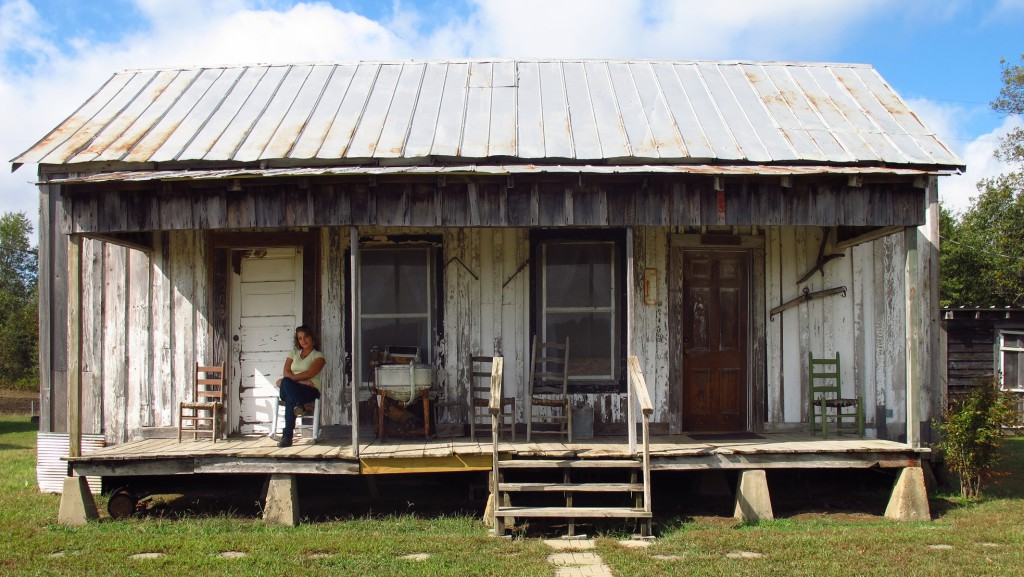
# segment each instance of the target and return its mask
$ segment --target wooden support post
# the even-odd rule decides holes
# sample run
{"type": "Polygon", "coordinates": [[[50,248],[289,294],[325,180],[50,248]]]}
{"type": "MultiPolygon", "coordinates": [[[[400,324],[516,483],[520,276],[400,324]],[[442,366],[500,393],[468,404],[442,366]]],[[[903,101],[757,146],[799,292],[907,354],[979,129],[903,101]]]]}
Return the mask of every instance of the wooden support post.
{"type": "MultiPolygon", "coordinates": [[[[634,229],[630,226],[626,231],[626,330],[627,360],[633,353],[633,338],[634,323],[633,316],[635,297],[634,256],[634,229]]],[[[637,446],[636,431],[636,414],[634,405],[636,401],[633,379],[627,376],[627,438],[630,455],[636,455],[637,446]]],[[[571,406],[567,410],[571,413],[571,406]]]]}
{"type": "Polygon", "coordinates": [[[907,227],[904,232],[905,248],[905,345],[906,367],[906,443],[912,447],[920,447],[920,402],[919,398],[921,387],[921,323],[922,317],[919,280],[918,243],[918,231],[916,227],[907,227]]]}
{"type": "Polygon", "coordinates": [[[81,302],[82,268],[81,260],[82,240],[80,236],[74,235],[69,237],[68,254],[68,325],[67,329],[68,351],[68,408],[69,458],[81,457],[81,437],[82,431],[81,402],[82,390],[81,371],[82,349],[81,345],[82,325],[81,302]]]}
{"type": "Polygon", "coordinates": [[[269,525],[297,526],[299,522],[299,510],[296,481],[295,475],[281,474],[272,474],[267,490],[264,512],[264,522],[269,525]]]}
{"type": "Polygon", "coordinates": [[[774,519],[766,477],[766,472],[762,470],[745,470],[740,472],[735,499],[734,517],[745,522],[751,522],[761,520],[769,520],[774,519]]]}
{"type": "Polygon", "coordinates": [[[353,226],[350,229],[350,285],[349,290],[351,306],[350,315],[351,372],[352,376],[351,391],[351,451],[353,457],[358,458],[360,453],[359,444],[359,389],[362,383],[361,370],[360,338],[358,333],[359,293],[359,273],[358,262],[359,237],[357,227],[353,226]]]}
{"type": "MultiPolygon", "coordinates": [[[[82,435],[81,398],[82,393],[81,380],[81,334],[82,330],[81,295],[82,268],[81,261],[82,240],[79,235],[69,236],[68,253],[68,407],[69,458],[81,457],[82,435]]],[[[58,514],[58,523],[64,525],[81,526],[98,517],[95,500],[84,477],[72,477],[70,465],[65,479],[58,514]]]]}

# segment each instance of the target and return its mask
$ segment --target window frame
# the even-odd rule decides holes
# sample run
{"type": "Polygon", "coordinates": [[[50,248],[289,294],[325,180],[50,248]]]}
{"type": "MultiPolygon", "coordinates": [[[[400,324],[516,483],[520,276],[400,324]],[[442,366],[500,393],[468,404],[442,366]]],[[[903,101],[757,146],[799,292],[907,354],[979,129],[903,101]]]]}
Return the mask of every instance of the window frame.
{"type": "MultiPolygon", "coordinates": [[[[444,288],[443,267],[441,263],[443,252],[443,245],[440,238],[431,236],[385,237],[360,238],[358,266],[360,270],[358,291],[362,291],[366,280],[362,272],[363,260],[369,252],[389,250],[421,250],[427,253],[427,281],[429,293],[427,300],[428,308],[427,317],[428,322],[426,347],[421,349],[421,363],[433,364],[439,337],[444,325],[443,296],[444,288]]],[[[346,290],[346,315],[350,323],[354,323],[359,334],[360,347],[365,348],[361,353],[363,379],[367,380],[370,355],[364,336],[363,318],[423,318],[423,315],[403,314],[378,314],[364,315],[362,298],[360,301],[360,309],[356,314],[356,318],[352,319],[351,293],[346,290]]],[[[346,256],[351,254],[350,248],[346,256]]],[[[351,349],[351,342],[347,348],[351,349]]]]}
{"type": "Polygon", "coordinates": [[[998,352],[1000,383],[1001,389],[1016,392],[1024,392],[1024,387],[1011,386],[1007,387],[1005,361],[1006,353],[1017,353],[1018,360],[1017,365],[1017,375],[1015,375],[1015,381],[1019,384],[1022,380],[1020,372],[1024,370],[1024,328],[1016,328],[1012,329],[998,329],[998,352]],[[1022,344],[1016,347],[1010,347],[1006,345],[1006,336],[1012,335],[1020,339],[1022,344]]]}
{"type": "MultiPolygon", "coordinates": [[[[530,240],[531,262],[536,264],[530,267],[530,309],[529,313],[530,334],[543,338],[543,320],[545,315],[546,283],[544,276],[546,246],[553,243],[577,243],[594,244],[607,243],[613,246],[611,281],[611,318],[610,327],[612,343],[611,373],[608,378],[589,376],[570,376],[569,391],[577,394],[626,393],[625,369],[626,341],[626,320],[629,313],[626,309],[626,271],[625,230],[621,229],[587,231],[578,229],[564,230],[543,229],[531,231],[530,240]]],[[[558,312],[572,312],[567,308],[558,312]]],[[[577,307],[569,307],[573,310],[582,311],[577,307]]],[[[570,358],[572,355],[572,343],[570,343],[570,358]]],[[[589,307],[585,310],[597,310],[589,307]]]]}

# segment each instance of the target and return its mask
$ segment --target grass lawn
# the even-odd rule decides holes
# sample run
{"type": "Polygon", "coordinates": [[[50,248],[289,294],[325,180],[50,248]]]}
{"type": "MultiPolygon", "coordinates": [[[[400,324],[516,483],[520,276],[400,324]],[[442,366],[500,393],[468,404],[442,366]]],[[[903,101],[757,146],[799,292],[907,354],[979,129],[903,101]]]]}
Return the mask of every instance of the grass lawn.
{"type": "MultiPolygon", "coordinates": [[[[26,415],[3,415],[0,420],[0,575],[58,575],[64,577],[95,575],[239,575],[456,575],[463,577],[482,575],[555,575],[555,568],[545,561],[550,552],[539,539],[492,540],[478,519],[470,515],[418,516],[411,514],[345,517],[307,523],[295,528],[265,527],[256,515],[231,510],[177,517],[150,516],[116,521],[102,520],[80,529],[55,525],[59,496],[39,494],[34,475],[35,430],[26,415]],[[413,552],[431,555],[418,562],[401,558],[413,552]],[[161,558],[133,559],[138,553],[163,553],[161,558]]],[[[598,535],[598,552],[616,575],[755,575],[759,577],[813,575],[934,576],[949,575],[1024,575],[1024,438],[1007,439],[1000,475],[988,487],[984,501],[966,504],[951,492],[932,497],[933,522],[901,524],[884,520],[871,506],[864,512],[823,512],[780,505],[781,519],[752,525],[741,525],[722,515],[690,515],[657,519],[658,539],[647,549],[625,549],[616,542],[623,534],[598,535]],[[729,552],[759,552],[759,558],[728,558],[729,552]]],[[[779,501],[785,500],[780,486],[779,501]]]]}

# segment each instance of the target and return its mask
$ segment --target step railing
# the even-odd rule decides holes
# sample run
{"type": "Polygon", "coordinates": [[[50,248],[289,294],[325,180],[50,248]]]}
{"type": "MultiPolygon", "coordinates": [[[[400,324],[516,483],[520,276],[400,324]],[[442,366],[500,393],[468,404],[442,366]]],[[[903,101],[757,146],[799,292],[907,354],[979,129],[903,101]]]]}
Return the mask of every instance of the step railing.
{"type": "MultiPolygon", "coordinates": [[[[653,413],[653,407],[643,374],[637,357],[632,355],[628,359],[628,363],[630,387],[629,391],[632,397],[636,402],[641,412],[642,432],[642,447],[640,453],[642,460],[642,468],[644,491],[644,510],[648,513],[652,512],[651,503],[650,472],[650,432],[649,428],[650,418],[653,413]]],[[[637,449],[635,445],[635,423],[629,423],[631,445],[630,448],[631,454],[637,455],[637,449]]]]}
{"type": "MultiPolygon", "coordinates": [[[[495,529],[495,534],[499,535],[503,534],[502,525],[496,514],[500,502],[499,483],[500,478],[498,465],[499,453],[498,443],[499,439],[499,423],[501,410],[503,375],[503,357],[497,356],[492,358],[489,409],[491,420],[492,452],[491,491],[492,500],[492,525],[495,529]]],[[[514,414],[512,419],[514,428],[514,414]]]]}

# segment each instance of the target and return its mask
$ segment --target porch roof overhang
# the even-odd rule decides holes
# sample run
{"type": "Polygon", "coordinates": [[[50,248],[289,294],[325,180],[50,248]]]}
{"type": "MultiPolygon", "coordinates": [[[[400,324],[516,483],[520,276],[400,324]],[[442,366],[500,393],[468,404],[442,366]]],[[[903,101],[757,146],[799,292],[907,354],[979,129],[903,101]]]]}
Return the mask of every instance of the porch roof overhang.
{"type": "Polygon", "coordinates": [[[504,176],[545,174],[558,175],[679,175],[714,176],[806,176],[829,175],[861,176],[866,175],[907,176],[937,176],[953,174],[953,169],[864,166],[803,165],[778,165],[650,164],[600,165],[532,164],[478,164],[410,166],[338,166],[263,168],[229,168],[162,170],[125,170],[54,178],[38,184],[71,184],[160,181],[199,181],[287,177],[414,175],[426,176],[461,175],[504,176]]]}

